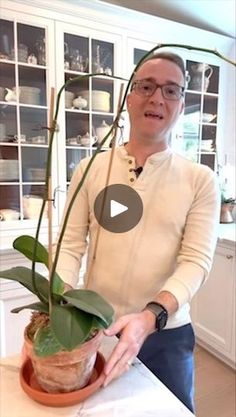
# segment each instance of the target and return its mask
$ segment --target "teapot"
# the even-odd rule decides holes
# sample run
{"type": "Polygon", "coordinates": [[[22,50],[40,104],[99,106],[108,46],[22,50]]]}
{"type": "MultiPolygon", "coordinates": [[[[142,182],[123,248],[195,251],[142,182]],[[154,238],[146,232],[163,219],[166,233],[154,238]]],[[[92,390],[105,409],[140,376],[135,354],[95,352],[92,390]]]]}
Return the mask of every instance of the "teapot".
{"type": "Polygon", "coordinates": [[[8,102],[11,101],[15,101],[17,100],[16,91],[15,92],[13,88],[13,90],[8,88],[5,88],[5,89],[7,92],[5,96],[5,100],[8,102]]]}
{"type": "MultiPolygon", "coordinates": [[[[108,125],[104,119],[101,124],[101,125],[96,128],[96,132],[98,143],[100,144],[104,138],[108,133],[111,128],[112,127],[108,125]]],[[[103,145],[105,147],[109,147],[111,139],[109,136],[103,145]]]]}
{"type": "Polygon", "coordinates": [[[76,97],[73,101],[73,107],[75,108],[79,108],[77,109],[81,110],[87,107],[87,100],[81,96],[76,97]]]}
{"type": "Polygon", "coordinates": [[[90,138],[90,136],[88,132],[86,134],[82,136],[78,135],[77,137],[79,141],[82,146],[89,146],[90,144],[92,145],[96,143],[97,139],[97,138],[98,137],[94,136],[90,138]]]}
{"type": "Polygon", "coordinates": [[[213,68],[210,65],[202,63],[196,63],[191,66],[191,69],[193,73],[193,74],[190,88],[197,91],[201,90],[202,86],[202,75],[203,77],[203,88],[205,92],[207,91],[211,77],[213,72],[213,68]]]}

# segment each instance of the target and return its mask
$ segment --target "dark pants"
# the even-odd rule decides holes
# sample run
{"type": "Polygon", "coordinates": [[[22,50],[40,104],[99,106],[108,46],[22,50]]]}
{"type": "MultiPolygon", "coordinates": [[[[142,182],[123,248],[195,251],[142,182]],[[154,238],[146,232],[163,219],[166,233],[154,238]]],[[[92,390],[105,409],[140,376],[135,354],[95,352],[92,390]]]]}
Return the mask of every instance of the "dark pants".
{"type": "Polygon", "coordinates": [[[157,332],[153,333],[147,338],[140,351],[138,357],[180,400],[182,402],[194,413],[193,397],[194,391],[194,366],[193,351],[195,343],[195,337],[191,323],[178,328],[164,330],[159,333],[157,332]]]}

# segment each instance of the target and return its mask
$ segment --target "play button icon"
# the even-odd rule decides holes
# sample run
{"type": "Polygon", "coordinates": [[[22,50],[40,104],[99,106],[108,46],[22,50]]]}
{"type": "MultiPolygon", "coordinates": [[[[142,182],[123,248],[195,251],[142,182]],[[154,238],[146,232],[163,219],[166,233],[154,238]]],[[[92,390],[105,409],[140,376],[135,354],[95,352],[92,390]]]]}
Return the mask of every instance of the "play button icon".
{"type": "Polygon", "coordinates": [[[128,210],[128,207],[114,200],[111,200],[110,205],[110,216],[113,217],[114,217],[128,210]]]}
{"type": "Polygon", "coordinates": [[[122,233],[130,230],[137,225],[141,218],[143,211],[143,206],[142,201],[138,193],[131,187],[121,184],[114,184],[104,188],[98,195],[95,200],[94,209],[95,216],[99,224],[105,229],[114,233],[122,233]]]}

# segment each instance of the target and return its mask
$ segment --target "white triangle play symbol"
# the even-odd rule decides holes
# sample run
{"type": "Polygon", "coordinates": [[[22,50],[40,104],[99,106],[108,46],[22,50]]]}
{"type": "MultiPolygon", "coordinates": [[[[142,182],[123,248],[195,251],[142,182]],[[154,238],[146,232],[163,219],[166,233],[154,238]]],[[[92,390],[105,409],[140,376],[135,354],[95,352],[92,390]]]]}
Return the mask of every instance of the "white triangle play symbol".
{"type": "Polygon", "coordinates": [[[110,217],[112,218],[128,210],[128,207],[114,200],[111,200],[110,203],[110,217]]]}

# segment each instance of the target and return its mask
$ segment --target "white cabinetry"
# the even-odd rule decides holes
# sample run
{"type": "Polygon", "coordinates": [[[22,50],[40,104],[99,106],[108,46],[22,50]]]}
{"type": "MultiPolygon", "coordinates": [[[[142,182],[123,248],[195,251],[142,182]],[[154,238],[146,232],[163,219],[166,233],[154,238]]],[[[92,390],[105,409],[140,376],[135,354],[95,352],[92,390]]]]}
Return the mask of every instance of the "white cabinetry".
{"type": "Polygon", "coordinates": [[[226,244],[218,243],[211,272],[206,284],[202,287],[195,297],[192,303],[192,318],[198,343],[209,350],[214,354],[234,368],[235,366],[236,353],[235,350],[235,252],[232,246],[226,244]]]}
{"type": "Polygon", "coordinates": [[[35,301],[36,301],[36,297],[23,288],[18,284],[10,282],[3,285],[5,286],[1,285],[0,298],[0,331],[1,337],[0,352],[0,356],[3,357],[15,354],[20,352],[23,344],[24,338],[24,327],[28,324],[30,315],[31,314],[30,310],[24,310],[20,313],[16,314],[11,313],[11,310],[20,306],[30,304],[35,301]]]}

